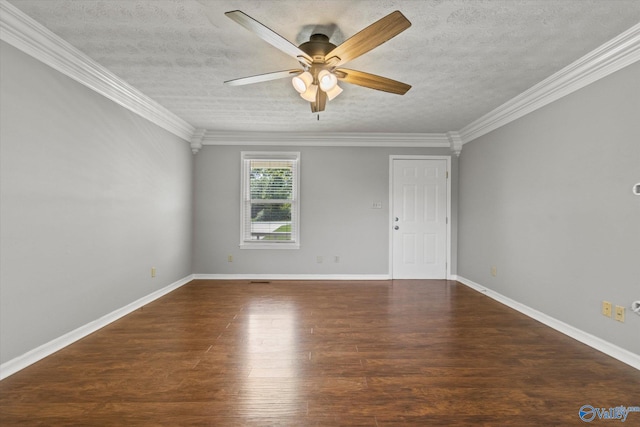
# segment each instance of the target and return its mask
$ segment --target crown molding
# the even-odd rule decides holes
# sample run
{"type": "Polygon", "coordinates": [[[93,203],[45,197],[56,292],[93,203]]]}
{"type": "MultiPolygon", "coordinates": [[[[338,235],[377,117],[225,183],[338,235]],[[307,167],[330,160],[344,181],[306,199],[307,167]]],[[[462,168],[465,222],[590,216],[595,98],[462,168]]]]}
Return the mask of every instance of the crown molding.
{"type": "Polygon", "coordinates": [[[450,144],[450,147],[453,153],[458,157],[461,154],[463,142],[459,132],[453,131],[451,131],[446,134],[450,144]]]}
{"type": "Polygon", "coordinates": [[[563,97],[640,60],[640,24],[638,24],[586,55],[519,95],[497,108],[466,126],[459,131],[463,144],[467,143],[563,97]]]}
{"type": "Polygon", "coordinates": [[[203,144],[203,139],[206,133],[206,130],[201,128],[194,131],[190,141],[191,148],[194,155],[198,153],[198,151],[202,148],[203,144]]]}
{"type": "Polygon", "coordinates": [[[0,39],[60,72],[179,137],[187,141],[191,139],[194,129],[191,125],[168,110],[108,70],[31,18],[5,0],[0,0],[0,39]]]}
{"type": "Polygon", "coordinates": [[[230,132],[206,131],[201,141],[201,145],[269,145],[292,146],[330,146],[353,147],[407,147],[430,148],[450,148],[450,143],[446,134],[426,133],[403,134],[393,133],[335,133],[325,132],[321,133],[285,132],[230,132]]]}
{"type": "Polygon", "coordinates": [[[640,60],[640,23],[615,38],[490,112],[457,131],[429,134],[343,133],[253,132],[234,132],[199,130],[139,91],[6,1],[0,0],[0,39],[135,113],[190,143],[193,153],[197,153],[203,145],[260,145],[410,147],[427,147],[450,148],[453,153],[459,155],[463,145],[617,71],[640,60]]]}

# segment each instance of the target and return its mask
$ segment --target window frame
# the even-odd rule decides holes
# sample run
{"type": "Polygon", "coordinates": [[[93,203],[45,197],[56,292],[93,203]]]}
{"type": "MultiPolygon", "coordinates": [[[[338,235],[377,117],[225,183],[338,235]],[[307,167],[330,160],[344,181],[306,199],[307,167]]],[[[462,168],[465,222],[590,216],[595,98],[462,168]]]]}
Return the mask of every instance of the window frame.
{"type": "Polygon", "coordinates": [[[300,170],[300,152],[264,151],[241,151],[241,173],[240,206],[240,249],[300,249],[300,201],[299,192],[300,170]],[[292,227],[291,240],[283,241],[248,240],[244,238],[247,234],[246,225],[251,223],[251,219],[246,221],[247,208],[246,204],[250,202],[250,174],[251,168],[249,163],[253,160],[276,161],[294,161],[292,181],[293,187],[291,203],[291,219],[292,227]]]}

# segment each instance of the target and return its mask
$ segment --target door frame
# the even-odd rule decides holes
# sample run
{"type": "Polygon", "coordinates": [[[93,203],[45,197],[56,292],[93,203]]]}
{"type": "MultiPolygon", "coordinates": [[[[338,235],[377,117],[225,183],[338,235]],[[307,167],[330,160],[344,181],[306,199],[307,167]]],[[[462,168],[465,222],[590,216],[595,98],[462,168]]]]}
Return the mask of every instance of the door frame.
{"type": "Polygon", "coordinates": [[[451,183],[452,179],[451,168],[451,156],[439,155],[389,155],[389,218],[388,222],[389,236],[389,277],[393,279],[393,211],[393,206],[394,200],[393,196],[394,182],[394,160],[446,160],[448,177],[446,180],[446,191],[447,195],[446,212],[447,221],[446,228],[446,260],[445,279],[450,281],[451,275],[451,228],[452,224],[451,215],[451,183]]]}

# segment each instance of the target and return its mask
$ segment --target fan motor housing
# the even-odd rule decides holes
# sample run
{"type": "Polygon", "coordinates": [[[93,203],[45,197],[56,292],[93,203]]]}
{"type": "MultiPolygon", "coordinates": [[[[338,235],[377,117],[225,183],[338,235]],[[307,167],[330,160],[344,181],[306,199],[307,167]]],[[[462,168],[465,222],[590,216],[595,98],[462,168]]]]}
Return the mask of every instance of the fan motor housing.
{"type": "Polygon", "coordinates": [[[314,62],[324,63],[326,55],[337,47],[335,45],[329,42],[329,37],[323,34],[314,34],[310,36],[310,41],[304,43],[299,46],[300,49],[306,53],[312,58],[314,62]]]}

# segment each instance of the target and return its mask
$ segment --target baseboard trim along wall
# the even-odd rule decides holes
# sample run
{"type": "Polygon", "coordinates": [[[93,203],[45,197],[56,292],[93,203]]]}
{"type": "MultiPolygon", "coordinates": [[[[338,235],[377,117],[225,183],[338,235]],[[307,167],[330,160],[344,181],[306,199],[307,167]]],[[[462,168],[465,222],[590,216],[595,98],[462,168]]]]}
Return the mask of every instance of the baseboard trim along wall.
{"type": "Polygon", "coordinates": [[[386,274],[380,275],[363,275],[347,274],[343,275],[333,274],[324,275],[306,274],[193,274],[193,280],[282,280],[335,281],[343,280],[350,281],[378,281],[391,280],[390,276],[386,274]]]}
{"type": "MultiPolygon", "coordinates": [[[[194,280],[349,280],[360,280],[364,281],[377,280],[391,280],[389,275],[321,275],[233,274],[192,274],[108,314],[38,347],[26,353],[0,365],[0,381],[98,330],[153,301],[194,280]]],[[[635,368],[640,370],[640,356],[567,324],[463,277],[454,275],[448,280],[455,280],[461,283],[562,333],[612,357],[635,368]]]]}
{"type": "Polygon", "coordinates": [[[572,326],[547,315],[524,304],[520,303],[461,276],[457,276],[455,280],[477,291],[546,325],[576,340],[635,368],[640,370],[640,356],[572,326]]]}
{"type": "Polygon", "coordinates": [[[40,346],[24,354],[6,362],[0,365],[0,380],[5,378],[27,367],[52,354],[98,330],[153,301],[186,284],[193,280],[193,275],[190,275],[163,288],[153,292],[127,305],[101,317],[40,346]]]}

